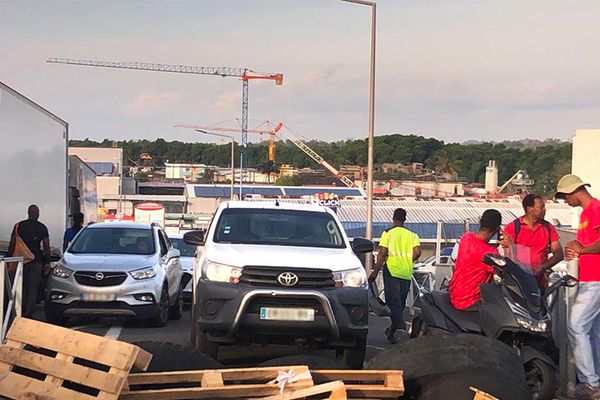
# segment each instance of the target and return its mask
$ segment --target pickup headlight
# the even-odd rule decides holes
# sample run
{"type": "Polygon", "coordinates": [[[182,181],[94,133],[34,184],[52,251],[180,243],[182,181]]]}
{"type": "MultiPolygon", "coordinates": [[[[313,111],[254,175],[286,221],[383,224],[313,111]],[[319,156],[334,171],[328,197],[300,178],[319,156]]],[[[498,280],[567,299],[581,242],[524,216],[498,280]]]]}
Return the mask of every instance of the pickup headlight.
{"type": "Polygon", "coordinates": [[[72,275],[73,271],[67,268],[59,262],[52,270],[52,275],[59,278],[65,278],[65,279],[72,275]]]}
{"type": "Polygon", "coordinates": [[[231,266],[214,262],[206,259],[202,266],[202,276],[211,281],[222,282],[226,282],[236,284],[239,282],[239,278],[242,272],[242,268],[240,267],[231,266]]]}
{"type": "Polygon", "coordinates": [[[156,269],[152,266],[153,267],[148,267],[128,272],[134,279],[139,280],[147,279],[152,278],[157,275],[156,274],[156,269]]]}
{"type": "Polygon", "coordinates": [[[360,267],[355,269],[337,272],[333,272],[333,276],[336,286],[337,287],[362,287],[366,286],[367,282],[366,272],[365,272],[364,268],[360,267]]]}

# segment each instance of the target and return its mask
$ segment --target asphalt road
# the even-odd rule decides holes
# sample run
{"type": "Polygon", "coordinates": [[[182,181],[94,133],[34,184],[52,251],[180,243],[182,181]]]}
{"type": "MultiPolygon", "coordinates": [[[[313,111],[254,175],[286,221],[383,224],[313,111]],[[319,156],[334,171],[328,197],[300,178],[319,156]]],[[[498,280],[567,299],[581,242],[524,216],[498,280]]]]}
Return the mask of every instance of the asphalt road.
{"type": "MultiPolygon", "coordinates": [[[[80,331],[129,342],[143,341],[147,340],[172,342],[183,345],[189,345],[190,341],[191,311],[186,309],[182,320],[170,320],[165,328],[150,328],[144,320],[127,319],[91,318],[71,318],[67,327],[80,331]]],[[[249,346],[224,346],[219,348],[218,361],[227,366],[244,367],[256,365],[267,360],[287,355],[312,354],[335,357],[335,350],[313,350],[306,347],[274,345],[263,346],[259,345],[249,346]]],[[[380,317],[371,313],[369,320],[369,332],[368,336],[366,360],[390,346],[383,332],[390,322],[388,317],[380,317]]],[[[44,320],[42,306],[34,317],[40,320],[44,320]]]]}

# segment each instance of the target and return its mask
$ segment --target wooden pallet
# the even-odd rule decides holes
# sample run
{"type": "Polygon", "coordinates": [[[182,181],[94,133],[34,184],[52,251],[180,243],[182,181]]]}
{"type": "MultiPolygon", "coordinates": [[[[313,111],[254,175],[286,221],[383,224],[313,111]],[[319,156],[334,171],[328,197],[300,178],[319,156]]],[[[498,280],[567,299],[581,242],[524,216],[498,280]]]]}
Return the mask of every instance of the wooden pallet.
{"type": "Polygon", "coordinates": [[[7,334],[6,343],[0,347],[0,397],[15,399],[61,400],[66,399],[101,400],[117,399],[122,390],[127,384],[127,377],[132,368],[144,371],[148,366],[152,356],[138,347],[130,344],[68,329],[45,323],[18,317],[13,322],[7,334]]]}
{"type": "MultiPolygon", "coordinates": [[[[294,375],[308,374],[308,368],[304,366],[284,367],[277,367],[184,371],[149,373],[130,374],[128,378],[129,390],[124,390],[121,395],[120,400],[145,400],[225,398],[254,398],[280,394],[280,386],[274,382],[280,371],[292,371],[294,375]],[[170,387],[166,389],[156,389],[155,386],[170,387]]],[[[288,390],[310,387],[314,385],[311,378],[305,378],[285,385],[288,390]]]]}
{"type": "Polygon", "coordinates": [[[120,400],[170,400],[220,398],[245,398],[290,399],[303,398],[330,392],[330,399],[339,400],[349,398],[363,399],[367,398],[374,399],[397,398],[403,394],[404,390],[401,371],[386,371],[316,370],[310,371],[311,378],[287,384],[282,396],[279,386],[273,382],[280,371],[292,371],[296,376],[308,372],[307,366],[278,367],[208,370],[153,373],[130,374],[128,379],[129,389],[122,392],[120,400]],[[166,388],[157,388],[159,384],[166,388]]]}

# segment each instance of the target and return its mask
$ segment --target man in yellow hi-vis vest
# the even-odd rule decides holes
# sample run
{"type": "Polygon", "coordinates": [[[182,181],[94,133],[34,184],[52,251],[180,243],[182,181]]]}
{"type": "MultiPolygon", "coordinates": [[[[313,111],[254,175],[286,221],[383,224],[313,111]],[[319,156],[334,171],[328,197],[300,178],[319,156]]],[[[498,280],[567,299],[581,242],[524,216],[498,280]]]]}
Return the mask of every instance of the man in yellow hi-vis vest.
{"type": "Polygon", "coordinates": [[[385,262],[385,267],[383,273],[385,293],[385,301],[391,312],[391,325],[386,331],[388,340],[392,343],[397,343],[394,334],[396,330],[405,330],[406,326],[404,318],[404,311],[413,273],[413,261],[417,260],[421,254],[420,241],[418,235],[405,228],[404,223],[406,219],[406,210],[399,208],[394,211],[393,218],[394,226],[383,232],[380,240],[377,260],[369,277],[370,281],[374,281],[385,262]]]}

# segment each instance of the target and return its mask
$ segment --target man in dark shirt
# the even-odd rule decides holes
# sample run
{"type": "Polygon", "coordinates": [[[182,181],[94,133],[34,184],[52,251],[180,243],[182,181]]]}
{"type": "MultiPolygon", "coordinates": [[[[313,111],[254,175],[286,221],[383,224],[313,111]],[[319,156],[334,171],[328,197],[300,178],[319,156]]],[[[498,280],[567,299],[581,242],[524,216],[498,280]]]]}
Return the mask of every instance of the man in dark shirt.
{"type": "MultiPolygon", "coordinates": [[[[38,291],[42,276],[42,268],[48,266],[48,258],[50,254],[49,237],[48,231],[46,226],[38,221],[39,215],[39,208],[35,205],[30,205],[28,209],[28,219],[19,222],[18,227],[18,234],[25,244],[34,255],[34,259],[23,266],[23,310],[22,315],[25,317],[32,317],[37,301],[38,291]],[[43,246],[43,251],[40,247],[43,246]]],[[[13,229],[9,246],[9,254],[12,255],[15,247],[15,226],[13,229]]]]}

